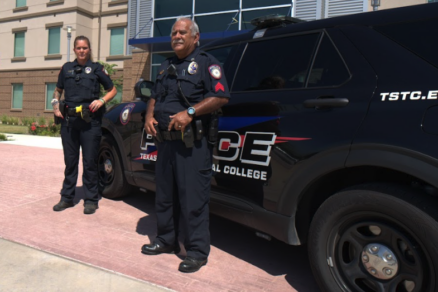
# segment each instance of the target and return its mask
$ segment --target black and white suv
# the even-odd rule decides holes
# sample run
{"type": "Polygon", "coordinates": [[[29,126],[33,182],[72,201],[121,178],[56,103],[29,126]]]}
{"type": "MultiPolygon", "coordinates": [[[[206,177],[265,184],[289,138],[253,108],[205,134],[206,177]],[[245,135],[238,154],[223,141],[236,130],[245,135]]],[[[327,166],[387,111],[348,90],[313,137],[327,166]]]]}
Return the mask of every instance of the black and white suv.
{"type": "MultiPolygon", "coordinates": [[[[210,43],[204,49],[217,57],[223,64],[232,96],[219,121],[219,137],[214,156],[211,202],[211,212],[293,245],[307,243],[313,271],[322,291],[411,291],[438,292],[438,3],[435,3],[307,22],[285,17],[267,17],[258,19],[257,28],[250,32],[210,43]]],[[[103,123],[104,134],[99,155],[100,183],[105,197],[114,198],[129,194],[131,185],[154,191],[156,150],[151,137],[147,136],[143,129],[147,94],[143,94],[143,101],[120,104],[108,110],[103,123]]],[[[143,82],[136,86],[140,92],[150,84],[143,82]]]]}

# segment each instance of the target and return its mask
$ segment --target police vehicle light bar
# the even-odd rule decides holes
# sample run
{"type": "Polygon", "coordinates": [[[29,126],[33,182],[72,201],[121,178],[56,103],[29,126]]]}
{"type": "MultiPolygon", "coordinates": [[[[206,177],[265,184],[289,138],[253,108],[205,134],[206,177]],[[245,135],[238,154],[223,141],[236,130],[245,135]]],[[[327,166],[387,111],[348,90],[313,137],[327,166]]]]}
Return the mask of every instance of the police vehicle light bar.
{"type": "Polygon", "coordinates": [[[272,14],[270,15],[264,16],[256,18],[252,20],[251,19],[251,24],[257,28],[257,29],[261,29],[269,27],[280,26],[278,25],[284,26],[288,24],[294,23],[305,22],[305,20],[303,20],[296,18],[282,15],[272,14]]]}

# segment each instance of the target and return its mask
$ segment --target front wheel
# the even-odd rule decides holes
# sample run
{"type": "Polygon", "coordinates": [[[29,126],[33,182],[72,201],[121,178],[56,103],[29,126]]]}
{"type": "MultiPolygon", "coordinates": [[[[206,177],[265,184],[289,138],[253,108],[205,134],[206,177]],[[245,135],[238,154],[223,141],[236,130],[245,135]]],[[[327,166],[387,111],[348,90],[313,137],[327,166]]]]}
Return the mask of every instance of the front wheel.
{"type": "Polygon", "coordinates": [[[123,173],[123,166],[116,143],[110,136],[103,136],[101,142],[98,157],[98,161],[99,189],[103,197],[112,199],[127,196],[132,191],[132,187],[127,183],[123,173]]]}
{"type": "Polygon", "coordinates": [[[374,186],[361,187],[340,192],[327,199],[319,208],[312,221],[309,236],[309,256],[313,272],[320,286],[323,291],[337,292],[341,291],[362,292],[435,292],[438,288],[436,281],[438,277],[438,224],[436,220],[436,201],[410,189],[393,186],[374,186]]]}

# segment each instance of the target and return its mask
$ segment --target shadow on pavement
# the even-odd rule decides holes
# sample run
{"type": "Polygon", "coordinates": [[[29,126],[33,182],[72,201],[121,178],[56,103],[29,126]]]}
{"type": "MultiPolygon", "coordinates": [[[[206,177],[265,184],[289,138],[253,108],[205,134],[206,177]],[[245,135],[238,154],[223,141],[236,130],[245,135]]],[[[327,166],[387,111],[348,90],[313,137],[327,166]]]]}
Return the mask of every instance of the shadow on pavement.
{"type": "MultiPolygon", "coordinates": [[[[291,246],[274,239],[270,241],[257,237],[253,230],[217,216],[211,214],[210,221],[211,245],[240,259],[263,270],[271,275],[278,276],[285,275],[285,279],[298,291],[315,292],[320,292],[313,277],[308,260],[306,246],[291,246]]],[[[136,230],[139,234],[149,236],[149,240],[154,240],[156,233],[156,223],[154,205],[154,198],[155,194],[151,192],[148,193],[136,192],[131,195],[120,200],[144,212],[149,215],[139,219],[136,230]]]]}

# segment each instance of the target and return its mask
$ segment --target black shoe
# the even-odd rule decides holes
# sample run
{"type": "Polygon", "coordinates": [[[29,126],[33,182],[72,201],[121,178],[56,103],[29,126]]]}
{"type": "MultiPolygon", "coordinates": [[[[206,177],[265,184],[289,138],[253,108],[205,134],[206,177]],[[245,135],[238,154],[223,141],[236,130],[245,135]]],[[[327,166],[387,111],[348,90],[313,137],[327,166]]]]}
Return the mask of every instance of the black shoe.
{"type": "Polygon", "coordinates": [[[74,205],[74,203],[73,202],[69,202],[61,201],[53,207],[53,210],[59,212],[57,211],[62,211],[66,209],[67,208],[73,207],[74,205]]]}
{"type": "Polygon", "coordinates": [[[189,257],[186,257],[180,264],[178,270],[185,273],[190,273],[198,271],[201,267],[207,264],[207,259],[203,260],[197,260],[193,258],[189,257]]]}
{"type": "Polygon", "coordinates": [[[152,255],[156,255],[164,253],[172,254],[174,253],[176,254],[180,252],[180,248],[179,246],[171,245],[164,246],[156,243],[151,243],[153,244],[147,244],[143,245],[141,251],[143,254],[152,255]]]}
{"type": "Polygon", "coordinates": [[[84,207],[84,214],[91,214],[95,213],[96,209],[98,209],[98,205],[96,204],[85,204],[84,207]]]}

